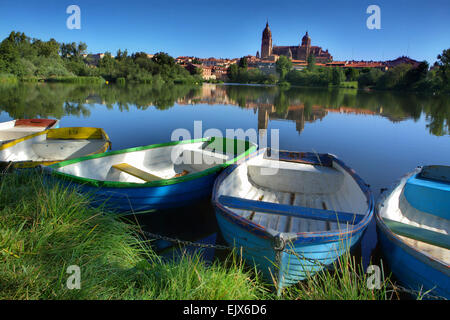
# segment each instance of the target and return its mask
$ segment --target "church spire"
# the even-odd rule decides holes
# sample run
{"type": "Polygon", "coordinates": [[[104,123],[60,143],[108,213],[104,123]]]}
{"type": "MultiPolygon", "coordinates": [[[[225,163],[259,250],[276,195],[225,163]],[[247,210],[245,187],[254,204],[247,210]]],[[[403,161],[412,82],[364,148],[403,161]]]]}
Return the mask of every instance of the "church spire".
{"type": "Polygon", "coordinates": [[[263,30],[262,37],[261,51],[260,54],[261,58],[265,58],[271,55],[272,53],[272,36],[271,31],[268,24],[268,20],[267,19],[265,29],[263,30]]]}

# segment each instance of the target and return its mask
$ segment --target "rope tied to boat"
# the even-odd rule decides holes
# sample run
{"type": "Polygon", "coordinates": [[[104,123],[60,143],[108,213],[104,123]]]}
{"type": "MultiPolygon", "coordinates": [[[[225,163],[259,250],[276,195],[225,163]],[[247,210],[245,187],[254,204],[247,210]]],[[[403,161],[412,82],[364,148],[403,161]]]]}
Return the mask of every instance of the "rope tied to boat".
{"type": "MultiPolygon", "coordinates": [[[[140,232],[144,235],[148,237],[158,240],[163,240],[169,242],[175,243],[180,245],[214,249],[223,250],[227,250],[232,251],[238,249],[244,251],[265,251],[268,249],[265,247],[238,247],[215,244],[194,242],[192,241],[169,237],[164,235],[157,234],[147,231],[141,230],[140,232]]],[[[284,238],[280,237],[275,237],[272,248],[276,251],[285,253],[293,255],[301,260],[305,260],[320,266],[324,266],[326,265],[316,259],[309,258],[296,251],[291,248],[286,248],[286,245],[289,245],[284,238]]]]}
{"type": "Polygon", "coordinates": [[[272,243],[274,251],[284,251],[284,250],[286,246],[286,242],[284,238],[279,235],[273,238],[273,243],[272,243]]]}

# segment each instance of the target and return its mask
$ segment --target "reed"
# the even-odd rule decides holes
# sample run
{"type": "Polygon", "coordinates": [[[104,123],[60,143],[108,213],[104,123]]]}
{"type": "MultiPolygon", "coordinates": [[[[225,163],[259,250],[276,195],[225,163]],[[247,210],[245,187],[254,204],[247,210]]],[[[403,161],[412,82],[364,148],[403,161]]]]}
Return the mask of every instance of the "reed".
{"type": "Polygon", "coordinates": [[[314,275],[308,273],[306,279],[294,286],[285,288],[280,298],[285,299],[314,300],[390,300],[399,296],[394,289],[389,277],[384,274],[382,263],[379,267],[381,271],[378,286],[370,286],[374,284],[371,278],[371,274],[365,272],[362,261],[357,261],[348,249],[337,260],[314,275]]]}
{"type": "Polygon", "coordinates": [[[234,268],[227,268],[217,262],[208,267],[198,256],[191,257],[186,255],[176,263],[164,262],[151,249],[148,242],[139,237],[138,227],[106,212],[101,208],[93,208],[89,206],[90,199],[60,185],[44,183],[41,176],[35,172],[24,172],[20,174],[6,174],[1,177],[0,186],[0,289],[0,299],[253,299],[261,296],[261,289],[237,261],[234,268]],[[78,265],[81,271],[81,288],[69,290],[66,285],[69,276],[66,272],[69,265],[78,265]]]}
{"type": "Polygon", "coordinates": [[[65,83],[84,84],[102,84],[106,81],[101,77],[89,76],[62,76],[60,77],[53,77],[45,79],[46,82],[56,82],[65,83]]]}
{"type": "Polygon", "coordinates": [[[18,78],[15,76],[11,74],[0,74],[0,84],[14,84],[18,83],[18,78]]]}

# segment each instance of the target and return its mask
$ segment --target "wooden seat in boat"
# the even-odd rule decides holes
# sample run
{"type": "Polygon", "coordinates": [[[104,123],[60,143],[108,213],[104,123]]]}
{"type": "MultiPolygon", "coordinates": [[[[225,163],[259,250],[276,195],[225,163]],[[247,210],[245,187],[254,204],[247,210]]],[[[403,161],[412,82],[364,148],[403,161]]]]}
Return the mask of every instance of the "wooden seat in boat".
{"type": "Polygon", "coordinates": [[[344,175],[336,169],[323,166],[314,166],[306,164],[287,162],[276,162],[273,161],[260,164],[248,164],[248,173],[251,180],[259,186],[275,190],[286,192],[306,193],[325,194],[332,194],[338,192],[343,183],[344,175]],[[264,171],[269,169],[276,170],[276,172],[269,172],[264,175],[264,171]]]}
{"type": "Polygon", "coordinates": [[[144,171],[129,164],[125,163],[119,163],[121,164],[112,165],[112,167],[116,169],[148,182],[160,180],[164,179],[148,172],[144,171]]]}
{"type": "Polygon", "coordinates": [[[450,249],[450,236],[442,233],[429,230],[389,219],[383,217],[383,222],[395,233],[402,236],[415,240],[423,242],[443,248],[450,249]]]}
{"type": "Polygon", "coordinates": [[[343,223],[358,224],[365,216],[357,214],[344,212],[337,212],[330,210],[319,209],[306,207],[288,205],[262,201],[258,201],[222,195],[219,198],[219,203],[225,206],[232,208],[253,211],[261,212],[279,215],[283,215],[309,219],[343,223]]]}

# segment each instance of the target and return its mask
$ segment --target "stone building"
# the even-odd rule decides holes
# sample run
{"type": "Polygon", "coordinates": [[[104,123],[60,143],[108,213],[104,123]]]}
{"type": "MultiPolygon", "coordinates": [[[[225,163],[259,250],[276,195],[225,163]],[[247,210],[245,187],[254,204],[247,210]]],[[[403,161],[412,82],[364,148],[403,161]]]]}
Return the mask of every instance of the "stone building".
{"type": "Polygon", "coordinates": [[[308,32],[304,35],[302,39],[301,44],[293,46],[272,46],[272,34],[267,21],[267,23],[262,35],[261,54],[261,59],[270,59],[271,56],[278,55],[278,56],[283,55],[291,59],[297,60],[301,60],[306,61],[309,55],[314,55],[317,63],[326,63],[332,61],[333,59],[332,55],[327,50],[323,50],[320,46],[311,46],[311,39],[308,34],[308,32]]]}

